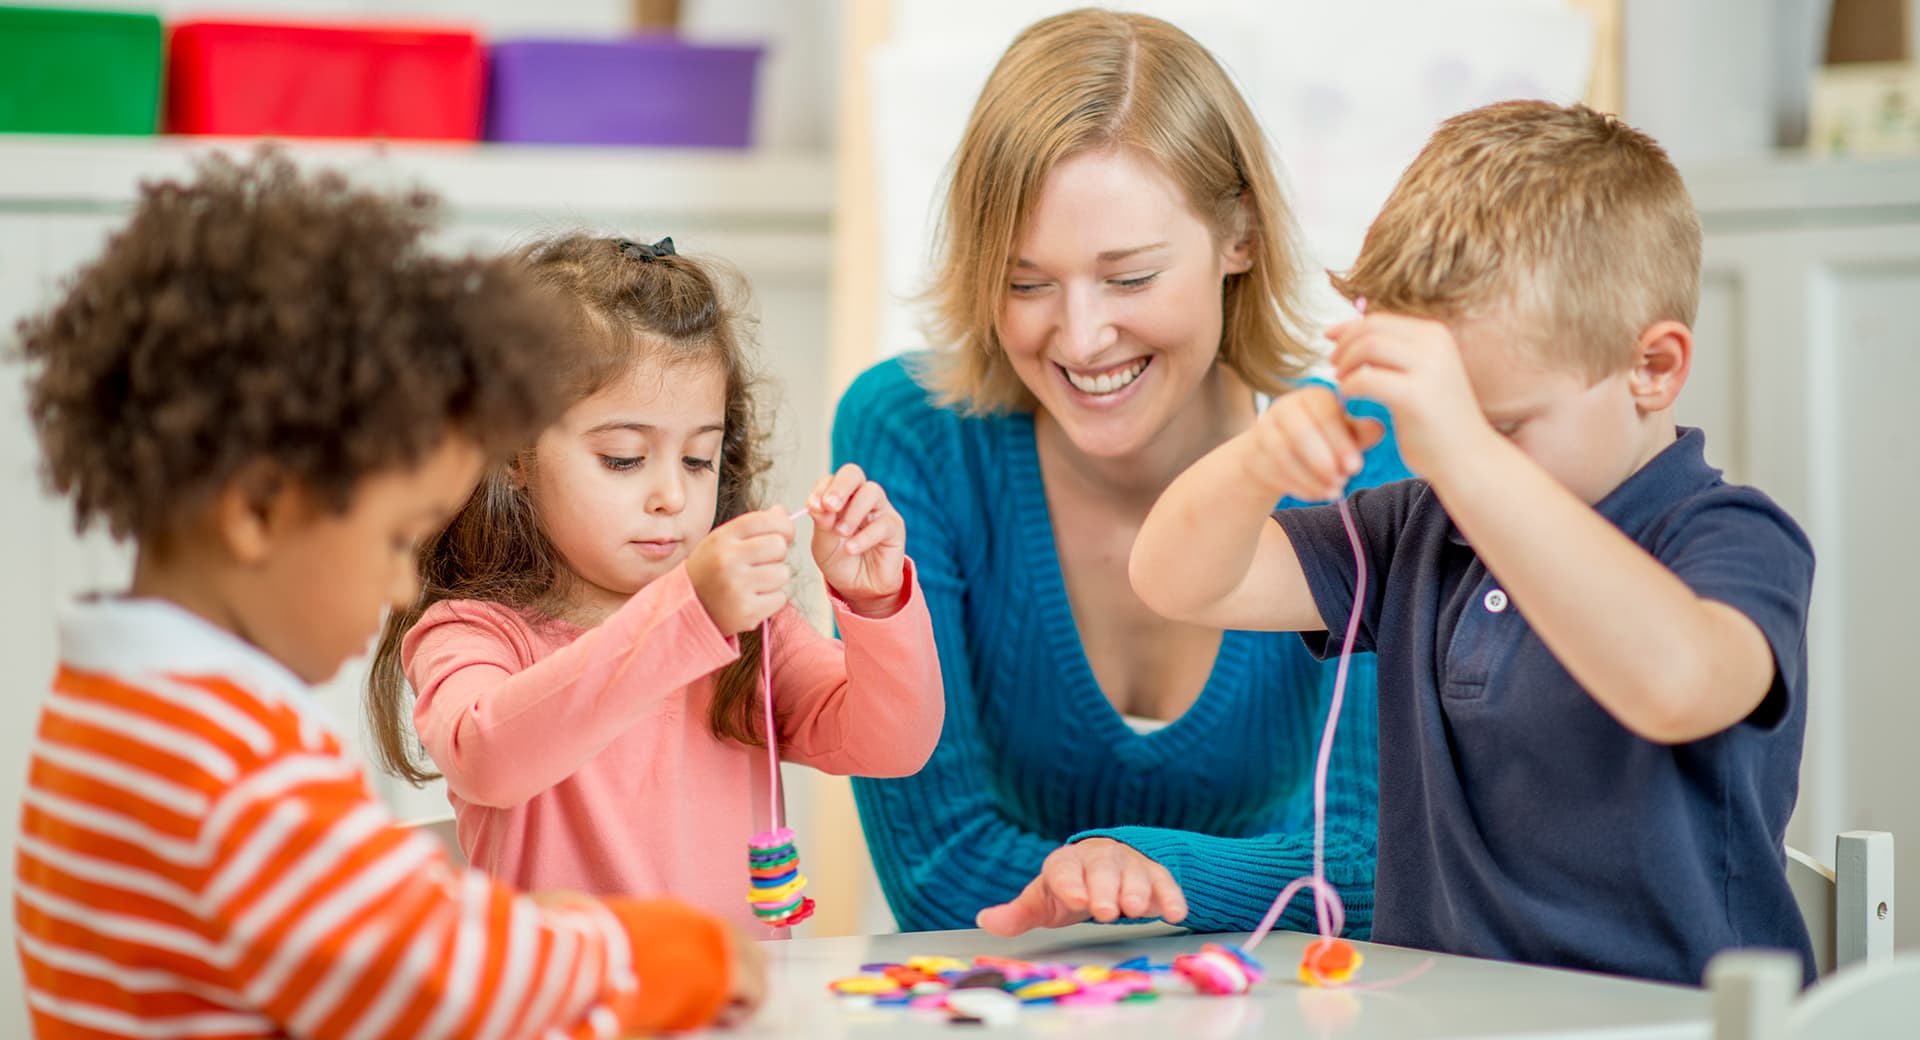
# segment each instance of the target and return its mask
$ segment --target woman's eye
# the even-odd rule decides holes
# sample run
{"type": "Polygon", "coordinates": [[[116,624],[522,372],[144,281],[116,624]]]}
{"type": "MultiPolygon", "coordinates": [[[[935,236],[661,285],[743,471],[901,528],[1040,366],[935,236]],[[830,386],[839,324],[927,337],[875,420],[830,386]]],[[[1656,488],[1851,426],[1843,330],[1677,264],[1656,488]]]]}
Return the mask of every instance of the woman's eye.
{"type": "Polygon", "coordinates": [[[624,457],[601,455],[599,457],[602,464],[607,469],[615,471],[626,471],[636,468],[644,461],[644,457],[624,457]]]}
{"type": "Polygon", "coordinates": [[[1152,273],[1132,278],[1114,280],[1112,284],[1123,289],[1136,289],[1143,288],[1158,277],[1159,272],[1152,273]]]}
{"type": "Polygon", "coordinates": [[[715,469],[715,465],[712,459],[693,457],[683,457],[683,462],[689,470],[698,471],[711,471],[715,469]]]}
{"type": "Polygon", "coordinates": [[[1039,292],[1046,287],[1045,283],[1029,283],[1015,282],[1009,284],[1009,292],[1018,295],[1029,295],[1039,292]]]}

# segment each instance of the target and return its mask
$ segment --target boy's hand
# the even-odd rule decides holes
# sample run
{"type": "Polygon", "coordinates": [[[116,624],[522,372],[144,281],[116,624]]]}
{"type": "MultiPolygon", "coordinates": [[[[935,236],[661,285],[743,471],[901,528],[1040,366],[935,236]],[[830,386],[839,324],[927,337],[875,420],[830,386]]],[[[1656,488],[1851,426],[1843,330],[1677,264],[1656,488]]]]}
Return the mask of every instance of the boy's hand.
{"type": "Polygon", "coordinates": [[[904,520],[891,505],[882,486],[866,478],[859,466],[848,464],[816,483],[808,499],[808,511],[813,520],[812,552],[825,580],[856,614],[867,617],[887,617],[898,607],[904,574],[904,520]]]}
{"type": "Polygon", "coordinates": [[[1349,480],[1361,470],[1363,451],[1383,438],[1384,429],[1377,421],[1349,416],[1337,396],[1325,387],[1309,386],[1283,395],[1258,417],[1251,436],[1252,451],[1246,456],[1249,475],[1266,493],[1270,501],[1287,495],[1306,500],[1329,500],[1339,498],[1349,480]]]}
{"type": "Polygon", "coordinates": [[[766,999],[768,985],[765,953],[760,944],[737,927],[730,924],[727,929],[729,948],[728,977],[730,981],[729,998],[716,1017],[715,1025],[725,1028],[737,1026],[749,1020],[766,999]]]}
{"type": "Polygon", "coordinates": [[[735,635],[753,628],[776,613],[787,602],[786,585],[791,575],[785,556],[795,536],[794,524],[778,506],[741,515],[713,529],[695,548],[685,564],[698,599],[722,634],[735,635]]]}
{"type": "Polygon", "coordinates": [[[1325,333],[1336,345],[1331,357],[1342,391],[1382,403],[1392,413],[1403,459],[1413,472],[1432,481],[1438,468],[1453,460],[1471,458],[1478,440],[1493,432],[1479,406],[1452,332],[1441,322],[1388,313],[1374,313],[1333,326],[1325,333]]]}
{"type": "Polygon", "coordinates": [[[982,910],[977,917],[979,927],[997,936],[1016,936],[1034,928],[1057,928],[1092,919],[1106,924],[1122,918],[1158,917],[1171,924],[1186,918],[1187,908],[1183,893],[1166,868],[1129,845],[1106,838],[1091,838],[1055,849],[1045,860],[1041,873],[1011,902],[982,910]]]}

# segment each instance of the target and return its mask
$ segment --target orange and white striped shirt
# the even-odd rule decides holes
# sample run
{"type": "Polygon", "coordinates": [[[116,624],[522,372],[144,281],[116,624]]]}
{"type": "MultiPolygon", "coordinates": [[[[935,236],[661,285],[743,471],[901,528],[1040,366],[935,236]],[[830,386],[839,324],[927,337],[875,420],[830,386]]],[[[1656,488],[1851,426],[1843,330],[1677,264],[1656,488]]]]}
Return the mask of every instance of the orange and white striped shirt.
{"type": "Polygon", "coordinates": [[[397,827],[320,717],[303,683],[259,650],[174,605],[152,600],[97,600],[76,605],[61,621],[62,662],[42,713],[22,812],[14,909],[35,1033],[43,1038],[330,1037],[592,1037],[705,1024],[726,994],[727,936],[717,920],[674,902],[608,900],[545,906],[449,862],[433,840],[397,827]]]}

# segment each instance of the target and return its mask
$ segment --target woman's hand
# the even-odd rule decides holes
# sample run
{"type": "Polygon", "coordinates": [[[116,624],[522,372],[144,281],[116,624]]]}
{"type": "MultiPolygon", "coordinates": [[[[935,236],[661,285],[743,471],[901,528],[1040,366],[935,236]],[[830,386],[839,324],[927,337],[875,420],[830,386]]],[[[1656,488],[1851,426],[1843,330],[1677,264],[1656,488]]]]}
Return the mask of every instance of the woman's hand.
{"type": "Polygon", "coordinates": [[[1055,849],[1045,860],[1041,872],[1014,901],[982,910],[975,919],[979,927],[995,935],[1013,937],[1035,928],[1057,928],[1092,919],[1106,924],[1121,918],[1157,917],[1171,924],[1185,919],[1188,909],[1182,892],[1167,869],[1131,846],[1106,838],[1091,838],[1055,849]]]}

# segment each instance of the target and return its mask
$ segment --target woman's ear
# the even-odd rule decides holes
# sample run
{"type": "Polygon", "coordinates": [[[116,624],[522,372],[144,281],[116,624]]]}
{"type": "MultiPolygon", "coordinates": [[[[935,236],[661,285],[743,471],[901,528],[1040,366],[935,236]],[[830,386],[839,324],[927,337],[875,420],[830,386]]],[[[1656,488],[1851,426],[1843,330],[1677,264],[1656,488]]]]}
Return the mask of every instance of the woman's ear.
{"type": "Polygon", "coordinates": [[[1246,273],[1253,266],[1259,243],[1259,235],[1249,197],[1243,192],[1236,205],[1234,218],[1227,245],[1223,253],[1223,273],[1228,274],[1246,273]]]}

